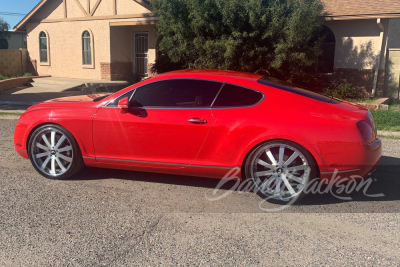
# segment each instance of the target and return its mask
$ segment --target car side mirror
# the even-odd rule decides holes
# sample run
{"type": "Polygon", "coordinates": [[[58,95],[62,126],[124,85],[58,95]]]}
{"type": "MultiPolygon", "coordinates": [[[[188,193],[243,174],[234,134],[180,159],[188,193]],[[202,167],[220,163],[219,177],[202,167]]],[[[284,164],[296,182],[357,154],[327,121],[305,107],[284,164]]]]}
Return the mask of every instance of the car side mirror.
{"type": "Polygon", "coordinates": [[[120,111],[127,112],[129,108],[129,99],[128,97],[124,97],[126,98],[122,98],[118,103],[118,107],[122,110],[120,111]]]}

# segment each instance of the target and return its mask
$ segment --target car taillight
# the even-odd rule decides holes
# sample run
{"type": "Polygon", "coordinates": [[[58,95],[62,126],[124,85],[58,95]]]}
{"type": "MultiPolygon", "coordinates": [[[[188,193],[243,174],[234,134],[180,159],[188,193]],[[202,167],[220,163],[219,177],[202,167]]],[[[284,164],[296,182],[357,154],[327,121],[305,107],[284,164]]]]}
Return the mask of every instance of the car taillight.
{"type": "Polygon", "coordinates": [[[365,142],[366,141],[368,143],[372,142],[375,138],[375,135],[374,130],[369,123],[363,120],[362,120],[357,123],[357,126],[365,142]]]}
{"type": "Polygon", "coordinates": [[[375,136],[376,138],[377,132],[377,131],[373,116],[369,110],[367,116],[370,124],[373,130],[375,136]]]}

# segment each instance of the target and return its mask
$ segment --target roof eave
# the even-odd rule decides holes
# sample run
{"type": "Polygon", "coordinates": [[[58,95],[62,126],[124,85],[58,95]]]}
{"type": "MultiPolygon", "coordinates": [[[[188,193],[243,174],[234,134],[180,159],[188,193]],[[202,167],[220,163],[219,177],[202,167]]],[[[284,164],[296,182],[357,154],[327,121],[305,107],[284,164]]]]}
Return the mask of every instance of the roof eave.
{"type": "Polygon", "coordinates": [[[352,20],[371,19],[375,19],[380,18],[385,19],[396,18],[400,18],[400,13],[383,13],[381,14],[364,14],[344,15],[324,15],[325,20],[331,21],[334,20],[352,20]]]}
{"type": "MultiPolygon", "coordinates": [[[[41,0],[23,19],[14,27],[14,31],[20,31],[18,32],[25,31],[25,29],[24,27],[27,22],[48,0],[41,0]]],[[[143,0],[133,0],[136,2],[141,5],[147,9],[151,11],[152,9],[151,5],[150,5],[149,1],[143,0]]]]}
{"type": "Polygon", "coordinates": [[[41,8],[48,0],[41,0],[24,18],[14,27],[14,31],[25,31],[24,27],[27,21],[35,14],[37,10],[41,8]]]}

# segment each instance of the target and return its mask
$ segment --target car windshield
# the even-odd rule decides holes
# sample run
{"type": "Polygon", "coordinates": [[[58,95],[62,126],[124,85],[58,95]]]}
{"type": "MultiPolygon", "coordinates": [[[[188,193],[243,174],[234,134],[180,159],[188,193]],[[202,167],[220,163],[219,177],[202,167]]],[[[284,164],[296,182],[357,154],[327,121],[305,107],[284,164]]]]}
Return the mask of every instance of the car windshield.
{"type": "Polygon", "coordinates": [[[310,91],[301,87],[297,85],[274,78],[266,76],[265,76],[257,81],[260,82],[258,83],[276,88],[283,90],[300,95],[320,101],[327,103],[331,103],[336,104],[341,103],[341,100],[334,98],[334,97],[310,91]]]}

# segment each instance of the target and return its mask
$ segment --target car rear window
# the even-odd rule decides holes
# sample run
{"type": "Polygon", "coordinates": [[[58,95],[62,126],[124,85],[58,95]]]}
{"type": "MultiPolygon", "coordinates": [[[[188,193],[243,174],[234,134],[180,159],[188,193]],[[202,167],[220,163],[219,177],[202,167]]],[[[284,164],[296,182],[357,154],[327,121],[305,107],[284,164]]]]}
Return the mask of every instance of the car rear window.
{"type": "Polygon", "coordinates": [[[338,99],[332,97],[307,90],[296,85],[273,78],[269,77],[264,77],[260,79],[259,78],[258,83],[279,89],[306,97],[323,102],[337,104],[342,102],[338,99]]]}
{"type": "Polygon", "coordinates": [[[260,102],[263,98],[263,94],[257,91],[250,89],[242,87],[229,84],[225,84],[222,89],[214,103],[212,107],[239,107],[252,106],[260,102]]]}

